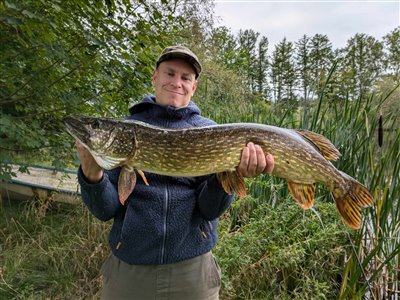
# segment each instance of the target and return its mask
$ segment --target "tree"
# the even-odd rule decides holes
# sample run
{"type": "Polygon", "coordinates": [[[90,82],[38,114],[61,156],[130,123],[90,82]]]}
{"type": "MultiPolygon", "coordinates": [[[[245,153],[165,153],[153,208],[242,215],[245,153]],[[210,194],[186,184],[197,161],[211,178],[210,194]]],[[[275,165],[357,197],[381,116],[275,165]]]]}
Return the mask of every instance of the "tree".
{"type": "Polygon", "coordinates": [[[175,26],[174,30],[168,33],[169,39],[169,44],[183,44],[191,48],[198,55],[200,60],[203,61],[209,56],[208,49],[204,43],[209,39],[213,32],[214,18],[213,13],[214,3],[210,0],[201,0],[197,1],[183,0],[175,1],[176,13],[184,18],[185,22],[184,26],[175,26]]]}
{"type": "Polygon", "coordinates": [[[355,98],[363,96],[372,89],[374,81],[382,74],[383,68],[383,45],[373,37],[365,34],[357,34],[349,40],[344,50],[342,51],[343,55],[343,69],[349,79],[347,82],[347,88],[349,95],[355,98]]]}
{"type": "Polygon", "coordinates": [[[33,0],[29,1],[0,1],[0,54],[1,58],[0,67],[0,178],[9,178],[8,162],[14,160],[18,154],[23,154],[25,159],[47,155],[44,159],[51,159],[55,165],[66,159],[66,155],[71,153],[69,141],[61,121],[65,115],[74,114],[107,115],[118,116],[126,113],[128,105],[150,89],[150,76],[156,59],[155,55],[168,40],[168,36],[163,34],[180,24],[184,24],[184,19],[174,14],[175,3],[169,4],[165,2],[158,4],[146,1],[112,0],[96,1],[92,0],[50,1],[33,0]]]}
{"type": "Polygon", "coordinates": [[[257,50],[256,45],[259,34],[254,31],[250,29],[250,30],[239,31],[238,38],[238,55],[237,66],[239,74],[243,75],[247,79],[247,83],[250,89],[254,92],[256,83],[255,77],[257,72],[256,71],[256,52],[257,50]]]}
{"type": "Polygon", "coordinates": [[[294,50],[293,43],[287,41],[285,37],[283,41],[277,44],[273,53],[271,64],[271,75],[273,88],[274,98],[276,102],[286,103],[292,106],[296,100],[295,93],[294,95],[296,80],[297,80],[296,75],[294,56],[294,50]]]}
{"type": "Polygon", "coordinates": [[[309,90],[312,76],[311,75],[310,49],[310,38],[304,34],[303,36],[296,44],[296,59],[297,71],[299,76],[299,80],[303,90],[303,98],[305,103],[308,98],[309,90]]]}
{"type": "Polygon", "coordinates": [[[230,31],[227,27],[221,26],[223,27],[218,27],[214,29],[209,40],[209,48],[212,52],[212,56],[216,59],[217,63],[223,65],[227,68],[234,71],[237,59],[237,55],[236,50],[238,46],[234,35],[230,33],[230,31]]]}
{"type": "Polygon", "coordinates": [[[260,41],[258,45],[258,53],[256,62],[257,64],[257,68],[255,76],[256,82],[256,91],[265,98],[267,98],[269,93],[269,89],[268,85],[267,74],[269,66],[268,49],[268,38],[263,36],[260,41]]]}
{"type": "Polygon", "coordinates": [[[383,37],[383,40],[387,50],[386,53],[385,61],[387,68],[391,73],[394,77],[397,82],[399,82],[400,80],[400,27],[397,27],[391,32],[383,37]]]}
{"type": "Polygon", "coordinates": [[[312,84],[311,87],[314,93],[319,97],[321,96],[322,89],[325,84],[326,78],[333,60],[332,46],[329,39],[326,35],[317,34],[312,37],[311,42],[310,58],[311,80],[312,84]]]}

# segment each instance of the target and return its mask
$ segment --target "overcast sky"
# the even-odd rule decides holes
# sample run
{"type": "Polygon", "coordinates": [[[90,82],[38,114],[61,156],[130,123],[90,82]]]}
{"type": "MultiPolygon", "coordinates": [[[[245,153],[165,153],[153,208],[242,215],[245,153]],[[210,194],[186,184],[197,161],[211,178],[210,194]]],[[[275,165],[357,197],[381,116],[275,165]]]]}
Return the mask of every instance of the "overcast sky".
{"type": "Polygon", "coordinates": [[[236,1],[215,0],[215,14],[221,17],[221,21],[217,25],[229,27],[235,35],[241,29],[252,29],[269,39],[270,50],[285,37],[290,41],[295,42],[300,39],[302,35],[326,34],[332,43],[333,49],[345,47],[347,40],[357,33],[363,33],[371,35],[380,40],[385,35],[400,25],[400,0],[354,1],[350,0],[332,1],[328,0],[280,1],[275,0],[255,1],[248,0],[236,1]]]}

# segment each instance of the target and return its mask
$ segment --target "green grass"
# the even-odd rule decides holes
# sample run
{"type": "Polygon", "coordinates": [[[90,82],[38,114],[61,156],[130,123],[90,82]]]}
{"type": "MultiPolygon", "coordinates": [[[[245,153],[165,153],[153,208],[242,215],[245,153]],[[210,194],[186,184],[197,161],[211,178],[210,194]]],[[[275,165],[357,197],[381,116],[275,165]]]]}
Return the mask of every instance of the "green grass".
{"type": "Polygon", "coordinates": [[[109,224],[103,223],[94,219],[81,204],[74,207],[57,207],[53,205],[45,211],[42,203],[37,202],[31,203],[10,204],[4,201],[1,208],[0,226],[2,230],[0,235],[1,249],[0,260],[1,264],[0,291],[0,299],[80,299],[95,298],[100,285],[99,268],[109,251],[106,239],[109,224]]]}

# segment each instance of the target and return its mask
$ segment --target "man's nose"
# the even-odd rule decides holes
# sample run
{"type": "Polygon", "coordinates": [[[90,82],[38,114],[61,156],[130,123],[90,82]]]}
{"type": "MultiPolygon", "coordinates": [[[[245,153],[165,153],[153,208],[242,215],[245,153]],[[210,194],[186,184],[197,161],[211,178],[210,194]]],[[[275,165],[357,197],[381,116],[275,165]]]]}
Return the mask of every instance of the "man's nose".
{"type": "Polygon", "coordinates": [[[180,77],[178,76],[173,76],[175,77],[171,78],[171,84],[176,87],[181,87],[182,83],[182,81],[180,77]]]}

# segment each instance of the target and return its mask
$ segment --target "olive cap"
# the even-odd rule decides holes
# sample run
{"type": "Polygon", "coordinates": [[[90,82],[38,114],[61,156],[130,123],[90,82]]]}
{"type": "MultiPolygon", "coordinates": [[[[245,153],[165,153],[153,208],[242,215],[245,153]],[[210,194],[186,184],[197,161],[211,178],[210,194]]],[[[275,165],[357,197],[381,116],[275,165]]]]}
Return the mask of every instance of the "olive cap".
{"type": "Polygon", "coordinates": [[[170,46],[165,48],[162,52],[158,59],[156,65],[157,69],[161,62],[168,60],[177,58],[182,59],[186,61],[193,66],[194,69],[196,74],[196,80],[200,74],[202,70],[202,67],[197,57],[191,50],[184,46],[176,45],[178,46],[170,46]]]}

